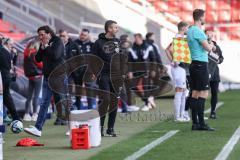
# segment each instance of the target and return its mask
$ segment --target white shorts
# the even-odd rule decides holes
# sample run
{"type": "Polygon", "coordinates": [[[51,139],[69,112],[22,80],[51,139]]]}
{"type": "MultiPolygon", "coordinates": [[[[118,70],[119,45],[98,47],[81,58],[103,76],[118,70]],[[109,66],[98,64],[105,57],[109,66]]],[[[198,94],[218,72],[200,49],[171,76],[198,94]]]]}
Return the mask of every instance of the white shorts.
{"type": "Polygon", "coordinates": [[[174,84],[176,89],[176,87],[182,88],[186,88],[186,73],[185,69],[182,68],[182,67],[176,66],[178,67],[172,67],[171,70],[172,75],[174,84]]]}

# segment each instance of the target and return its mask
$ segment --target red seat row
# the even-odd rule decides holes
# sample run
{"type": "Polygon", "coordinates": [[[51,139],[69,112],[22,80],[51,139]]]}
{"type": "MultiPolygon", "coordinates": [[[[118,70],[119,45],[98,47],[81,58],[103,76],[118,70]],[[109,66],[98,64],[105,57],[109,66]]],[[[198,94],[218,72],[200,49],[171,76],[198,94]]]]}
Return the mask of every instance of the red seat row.
{"type": "Polygon", "coordinates": [[[1,34],[14,40],[17,41],[24,39],[26,36],[26,34],[18,31],[17,27],[13,24],[12,24],[9,22],[2,20],[0,20],[0,30],[1,34]]]}

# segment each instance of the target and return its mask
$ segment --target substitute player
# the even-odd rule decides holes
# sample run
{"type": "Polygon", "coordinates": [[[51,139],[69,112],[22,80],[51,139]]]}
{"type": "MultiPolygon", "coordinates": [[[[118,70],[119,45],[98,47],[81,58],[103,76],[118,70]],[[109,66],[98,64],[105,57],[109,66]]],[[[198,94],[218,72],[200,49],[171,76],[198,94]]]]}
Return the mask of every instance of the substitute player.
{"type": "MultiPolygon", "coordinates": [[[[185,107],[186,97],[188,95],[188,91],[186,87],[186,69],[188,69],[188,65],[186,63],[180,62],[173,62],[173,44],[171,43],[167,48],[165,51],[167,55],[167,56],[172,63],[171,62],[172,69],[171,67],[171,72],[173,77],[175,88],[174,104],[175,114],[175,121],[179,122],[183,122],[190,121],[190,118],[188,114],[188,111],[185,111],[185,107]]],[[[188,28],[188,24],[185,22],[182,22],[178,23],[178,34],[174,37],[179,38],[186,38],[186,33],[188,28]]]]}

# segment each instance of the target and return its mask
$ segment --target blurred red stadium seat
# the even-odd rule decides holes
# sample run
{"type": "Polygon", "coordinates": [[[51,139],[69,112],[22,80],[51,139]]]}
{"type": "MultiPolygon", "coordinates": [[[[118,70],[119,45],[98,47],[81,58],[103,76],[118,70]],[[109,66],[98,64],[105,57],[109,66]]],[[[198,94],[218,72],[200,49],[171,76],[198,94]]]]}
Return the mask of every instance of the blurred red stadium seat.
{"type": "Polygon", "coordinates": [[[26,38],[26,34],[24,33],[19,32],[16,25],[14,25],[9,22],[2,20],[0,20],[0,30],[1,34],[5,36],[6,37],[8,37],[16,41],[23,40],[21,39],[26,38]]]}
{"type": "MultiPolygon", "coordinates": [[[[206,20],[207,24],[212,25],[216,24],[227,25],[230,23],[234,23],[235,24],[240,22],[240,0],[145,0],[148,2],[153,5],[157,13],[158,12],[164,13],[168,13],[171,15],[178,17],[182,20],[189,22],[192,22],[192,11],[197,8],[204,9],[206,12],[206,20]]],[[[239,29],[235,30],[234,29],[235,35],[230,34],[232,28],[228,26],[226,30],[223,28],[219,27],[219,30],[221,30],[221,34],[225,34],[221,37],[226,37],[226,35],[230,35],[227,37],[230,39],[239,37],[240,31],[240,27],[236,27],[239,29]],[[222,33],[225,32],[226,34],[222,33]]],[[[174,19],[172,19],[168,17],[165,18],[169,20],[169,21],[176,24],[178,22],[174,19]]],[[[136,3],[141,4],[140,0],[133,0],[131,1],[136,3]]]]}
{"type": "Polygon", "coordinates": [[[1,20],[0,21],[0,32],[9,32],[11,29],[11,24],[5,21],[1,20]]]}

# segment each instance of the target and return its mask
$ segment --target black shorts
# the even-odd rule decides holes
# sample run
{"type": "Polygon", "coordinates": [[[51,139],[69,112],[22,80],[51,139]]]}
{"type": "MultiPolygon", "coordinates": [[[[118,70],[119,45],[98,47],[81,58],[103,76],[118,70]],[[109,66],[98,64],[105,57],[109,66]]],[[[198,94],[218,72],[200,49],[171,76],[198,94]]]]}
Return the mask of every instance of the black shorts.
{"type": "Polygon", "coordinates": [[[191,90],[203,91],[204,90],[209,90],[209,79],[208,64],[207,62],[193,61],[192,62],[189,69],[190,73],[191,82],[190,86],[191,90]]]}

